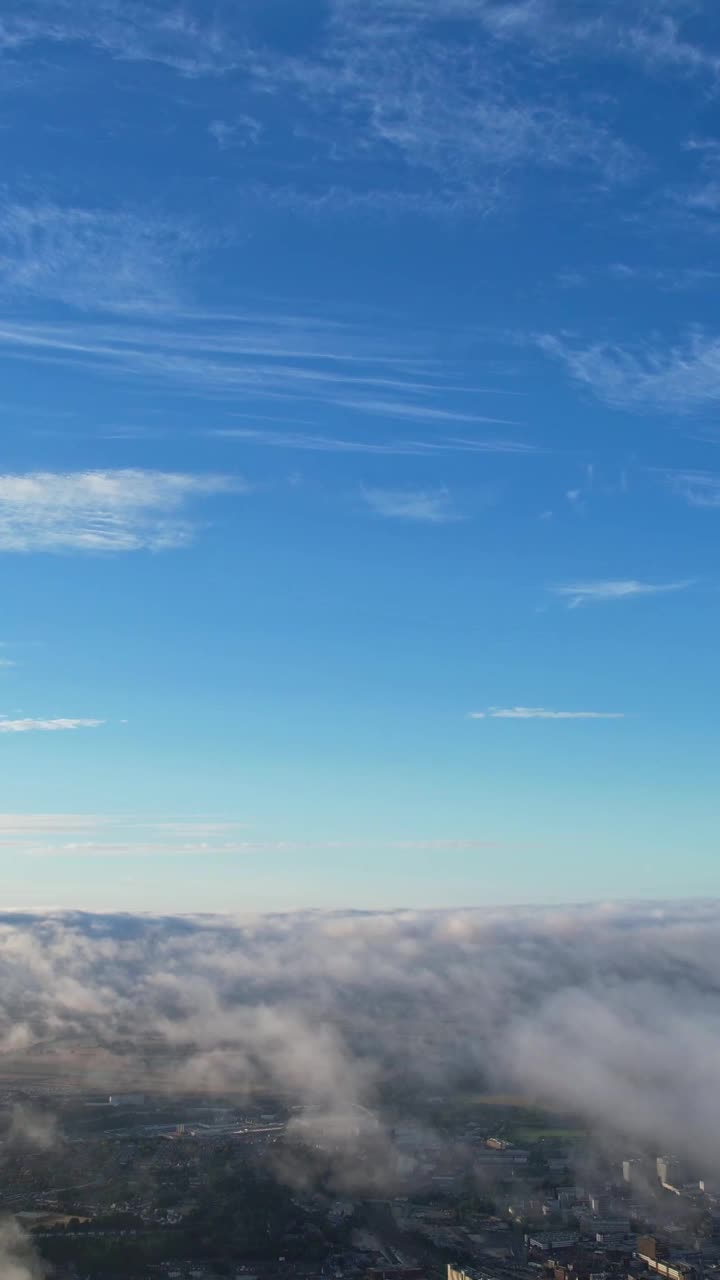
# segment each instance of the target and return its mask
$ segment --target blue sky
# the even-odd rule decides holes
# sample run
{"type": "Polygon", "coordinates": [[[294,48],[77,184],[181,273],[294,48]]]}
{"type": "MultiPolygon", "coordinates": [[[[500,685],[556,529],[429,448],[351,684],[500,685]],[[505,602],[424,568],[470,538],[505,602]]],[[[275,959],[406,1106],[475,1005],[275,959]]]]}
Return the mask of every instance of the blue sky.
{"type": "Polygon", "coordinates": [[[332,906],[421,906],[717,894],[717,716],[720,326],[716,301],[720,279],[720,14],[699,0],[585,4],[532,0],[247,0],[240,5],[11,0],[0,24],[2,176],[0,214],[0,591],[0,848],[6,904],[187,911],[332,906]]]}

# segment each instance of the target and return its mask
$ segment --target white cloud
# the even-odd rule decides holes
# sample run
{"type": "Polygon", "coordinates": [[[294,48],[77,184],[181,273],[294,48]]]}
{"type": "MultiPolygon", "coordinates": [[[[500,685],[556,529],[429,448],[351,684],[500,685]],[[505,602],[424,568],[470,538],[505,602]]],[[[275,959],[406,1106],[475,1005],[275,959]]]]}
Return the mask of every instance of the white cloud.
{"type": "Polygon", "coordinates": [[[477,415],[454,410],[398,400],[352,399],[346,398],[338,401],[341,406],[386,417],[432,422],[456,422],[476,424],[490,424],[510,426],[518,426],[517,421],[504,418],[477,415]]]}
{"type": "Polygon", "coordinates": [[[665,471],[664,474],[673,491],[691,506],[703,508],[720,508],[720,475],[701,471],[665,471]]]}
{"type": "MultiPolygon", "coordinates": [[[[361,838],[350,836],[327,839],[270,838],[264,834],[254,837],[248,823],[222,817],[184,817],[107,814],[26,814],[0,813],[0,847],[30,857],[131,857],[224,856],[301,854],[322,849],[329,852],[374,848],[401,851],[506,847],[510,842],[484,838],[451,836],[428,838],[417,835],[361,838]]],[[[73,721],[29,721],[20,723],[28,727],[68,727],[101,722],[73,721]]]]}
{"type": "MultiPolygon", "coordinates": [[[[655,20],[645,25],[633,24],[627,30],[627,48],[630,55],[636,54],[650,69],[661,71],[675,70],[683,74],[701,73],[714,79],[720,75],[720,56],[708,42],[695,43],[684,35],[679,21],[671,13],[672,4],[665,3],[659,6],[655,20]]],[[[690,7],[681,3],[677,6],[680,16],[690,16],[690,7]]],[[[626,42],[624,33],[618,40],[618,49],[622,48],[626,42]]]]}
{"type": "MultiPolygon", "coordinates": [[[[378,322],[337,320],[331,314],[322,318],[311,314],[209,313],[187,311],[174,316],[171,324],[159,315],[142,324],[136,318],[58,323],[37,321],[31,324],[13,318],[0,320],[0,348],[4,356],[28,362],[59,364],[105,376],[136,377],[231,401],[234,411],[245,393],[286,410],[302,405],[303,417],[290,419],[295,425],[316,426],[309,414],[318,403],[409,424],[414,417],[431,429],[454,428],[463,436],[473,424],[517,425],[515,420],[495,414],[468,414],[453,408],[456,396],[491,396],[494,408],[499,394],[517,397],[515,389],[466,385],[452,356],[445,361],[432,357],[425,332],[404,332],[402,339],[378,322]]],[[[530,452],[531,446],[502,440],[497,451],[530,452]]],[[[274,414],[271,419],[255,414],[252,421],[289,421],[274,414]]],[[[469,452],[477,443],[463,438],[469,452]]],[[[487,447],[479,440],[478,451],[487,447]]]]}
{"type": "Polygon", "coordinates": [[[453,509],[450,495],[446,489],[426,490],[405,490],[372,488],[362,490],[362,498],[375,513],[385,518],[434,523],[444,523],[451,522],[460,518],[453,509]]]}
{"type": "MultiPolygon", "coordinates": [[[[326,0],[326,18],[310,51],[283,53],[271,40],[257,39],[252,6],[237,5],[221,12],[191,0],[180,11],[168,2],[107,0],[58,5],[50,0],[7,0],[0,42],[9,51],[38,45],[45,65],[62,55],[63,47],[82,45],[102,58],[160,63],[183,76],[219,76],[235,70],[255,98],[258,113],[284,95],[282,112],[272,109],[274,132],[281,115],[289,123],[285,141],[296,149],[295,171],[310,171],[313,179],[293,194],[268,183],[268,194],[294,202],[352,204],[381,211],[411,209],[424,214],[490,210],[497,206],[512,172],[538,168],[584,174],[607,183],[633,177],[641,162],[630,146],[612,132],[605,96],[588,92],[572,100],[564,88],[570,78],[556,64],[572,60],[572,83],[578,83],[578,62],[590,81],[618,63],[631,62],[646,72],[717,78],[720,58],[711,40],[698,41],[688,22],[689,6],[667,0],[640,7],[599,0],[579,7],[557,0],[326,0]],[[331,159],[334,182],[318,189],[315,156],[331,159]],[[304,162],[308,139],[313,145],[313,164],[304,162]]],[[[220,147],[257,142],[264,122],[251,115],[212,119],[207,129],[220,147]]]]}
{"type": "Polygon", "coordinates": [[[465,453],[530,455],[537,452],[534,446],[512,440],[496,439],[466,439],[455,437],[443,437],[433,440],[396,439],[383,441],[375,439],[347,439],[303,433],[259,429],[229,428],[211,432],[215,436],[264,446],[301,451],[392,456],[408,456],[431,457],[446,453],[465,453]]]}
{"type": "MultiPolygon", "coordinates": [[[[714,76],[720,72],[720,60],[710,41],[696,42],[685,23],[696,7],[685,0],[656,0],[652,6],[628,8],[617,0],[585,4],[581,10],[560,0],[328,0],[330,48],[351,43],[358,34],[379,43],[393,35],[395,45],[428,34],[435,22],[470,24],[477,45],[488,43],[530,45],[536,60],[556,61],[583,51],[599,59],[636,62],[651,71],[674,70],[681,74],[698,73],[714,76]]],[[[0,33],[0,47],[11,50],[40,41],[48,45],[82,42],[106,56],[120,60],[159,62],[185,77],[218,76],[241,66],[266,83],[273,62],[248,52],[251,26],[244,22],[242,8],[222,26],[218,15],[195,2],[174,10],[169,3],[105,1],[100,5],[83,0],[62,7],[50,0],[8,0],[0,33]]],[[[278,57],[282,72],[304,84],[314,63],[278,57]]],[[[314,71],[318,79],[332,76],[333,66],[319,61],[314,71]]]]}
{"type": "MultiPolygon", "coordinates": [[[[0,1274],[4,1280],[45,1280],[48,1274],[47,1268],[36,1249],[32,1238],[23,1228],[17,1218],[5,1213],[0,1219],[0,1274]]],[[[18,1127],[22,1124],[20,1111],[16,1109],[13,1119],[18,1121],[18,1127]]],[[[26,1141],[28,1136],[28,1128],[27,1123],[21,1130],[26,1141]]]]}
{"type": "Polygon", "coordinates": [[[175,514],[192,498],[248,490],[242,481],[216,475],[195,475],[129,470],[60,473],[48,472],[0,475],[0,551],[15,552],[60,551],[114,552],[133,551],[146,548],[156,551],[185,545],[193,538],[193,525],[175,514]]]}
{"type": "Polygon", "coordinates": [[[623,580],[602,580],[574,583],[556,586],[549,589],[556,595],[568,599],[568,608],[575,608],[588,603],[606,602],[637,597],[675,592],[688,588],[691,584],[691,580],[686,580],[667,583],[652,583],[629,579],[623,580]]]}
{"type": "MultiPolygon", "coordinates": [[[[435,839],[382,839],[361,840],[357,839],[323,840],[255,840],[239,841],[211,839],[203,841],[171,840],[122,840],[106,841],[88,840],[56,841],[42,845],[26,840],[12,842],[13,848],[24,855],[34,857],[176,857],[188,856],[199,857],[268,854],[285,854],[304,853],[322,850],[328,852],[377,848],[402,852],[509,847],[512,842],[477,839],[461,839],[451,837],[435,839]]],[[[8,845],[10,841],[0,839],[0,845],[8,845]]]]}
{"type": "Polygon", "coordinates": [[[67,1050],[60,1063],[64,1087],[87,1091],[108,1075],[142,1079],[156,1092],[272,1092],[293,1105],[358,1116],[358,1105],[371,1109],[385,1130],[386,1145],[365,1162],[357,1159],[357,1142],[333,1166],[350,1196],[395,1194],[377,1176],[394,1166],[393,1109],[384,1107],[389,1088],[406,1090],[408,1103],[437,1091],[451,1096],[471,1074],[494,1092],[520,1094],[544,1108],[581,1117],[584,1126],[616,1145],[672,1150],[701,1170],[717,1170],[720,1135],[717,1094],[720,907],[707,899],[516,909],[405,911],[312,911],[243,918],[63,912],[5,913],[0,926],[0,1049],[13,1052],[18,1070],[42,1063],[48,1073],[47,1040],[67,1050]],[[573,1063],[573,1070],[558,1071],[558,1061],[573,1063]],[[149,1038],[157,1050],[148,1062],[149,1038]]]}
{"type": "MultiPolygon", "coordinates": [[[[308,139],[313,143],[313,164],[295,164],[295,171],[317,173],[316,156],[328,155],[338,176],[327,189],[305,182],[295,201],[343,200],[382,212],[413,209],[424,216],[490,211],[498,204],[511,173],[528,169],[569,170],[611,183],[634,175],[639,163],[631,148],[608,128],[607,115],[588,94],[581,108],[570,106],[548,61],[561,50],[574,49],[602,22],[573,22],[553,5],[437,2],[387,3],[383,0],[329,0],[322,35],[311,52],[284,54],[269,41],[256,39],[247,5],[213,16],[193,0],[180,11],[167,3],[78,0],[62,7],[48,0],[8,0],[0,40],[7,50],[40,45],[45,63],[62,55],[63,46],[84,44],[86,51],[118,60],[158,62],[186,77],[217,76],[236,69],[261,104],[284,94],[283,115],[289,125],[286,140],[304,162],[308,139]],[[518,74],[496,45],[513,40],[533,48],[534,78],[518,74]],[[368,171],[378,189],[368,191],[368,171]]],[[[209,133],[221,148],[261,140],[262,120],[248,114],[209,122],[209,133]]],[[[607,22],[605,37],[592,45],[614,51],[620,42],[607,22]]],[[[648,64],[659,57],[659,49],[641,54],[648,64]]],[[[271,182],[267,190],[272,199],[278,190],[271,182]]]]}
{"type": "Polygon", "coordinates": [[[535,719],[550,720],[615,720],[624,718],[624,712],[569,711],[552,710],[540,707],[515,707],[506,709],[492,708],[486,711],[469,713],[469,719],[482,719],[489,718],[523,720],[535,719]]]}
{"type": "Polygon", "coordinates": [[[217,119],[212,121],[208,127],[208,132],[216,141],[220,150],[227,150],[233,148],[241,148],[258,145],[263,132],[263,126],[259,120],[252,116],[243,114],[230,121],[217,119]]]}
{"type": "Polygon", "coordinates": [[[94,728],[102,725],[106,722],[100,719],[74,718],[36,719],[31,718],[11,719],[0,716],[0,733],[20,733],[38,731],[48,732],[72,730],[80,728],[94,728]]]}
{"type": "MultiPolygon", "coordinates": [[[[584,112],[571,110],[551,75],[540,89],[516,74],[487,36],[526,33],[536,51],[539,44],[535,28],[546,29],[546,22],[534,22],[533,6],[412,2],[387,4],[385,0],[334,0],[321,57],[265,61],[256,56],[256,75],[285,82],[301,102],[314,106],[314,138],[318,135],[317,115],[322,110],[325,139],[334,156],[346,161],[350,175],[373,152],[386,167],[402,160],[407,180],[372,194],[420,197],[420,206],[429,185],[428,213],[441,202],[445,212],[471,208],[492,209],[513,170],[566,169],[598,175],[609,183],[632,175],[632,150],[611,132],[588,98],[584,112]],[[452,39],[454,21],[460,38],[452,39]]],[[[542,63],[536,60],[536,75],[543,76],[542,63]]]]}
{"type": "Polygon", "coordinates": [[[216,20],[192,5],[174,10],[170,4],[139,0],[129,5],[125,0],[104,0],[101,5],[92,0],[73,0],[73,4],[59,5],[52,0],[8,0],[0,33],[0,49],[13,50],[38,43],[49,46],[86,44],[101,55],[129,62],[154,62],[167,66],[182,76],[191,78],[224,74],[235,65],[235,42],[227,31],[220,28],[216,20]]]}
{"type": "Polygon", "coordinates": [[[572,344],[564,338],[546,335],[537,340],[542,351],[562,361],[574,380],[588,387],[601,399],[614,407],[682,414],[717,404],[720,400],[720,338],[698,333],[689,336],[684,342],[666,346],[643,344],[635,348],[609,343],[595,343],[584,347],[572,344]]]}
{"type": "Polygon", "coordinates": [[[180,268],[198,248],[198,232],[167,219],[123,211],[60,206],[47,203],[31,205],[5,204],[0,214],[0,292],[12,297],[23,294],[54,299],[84,310],[105,310],[123,313],[178,310],[180,298],[177,282],[180,268]]]}
{"type": "Polygon", "coordinates": [[[28,833],[74,831],[93,828],[104,821],[100,816],[84,814],[24,814],[0,813],[0,836],[23,835],[28,833]]]}

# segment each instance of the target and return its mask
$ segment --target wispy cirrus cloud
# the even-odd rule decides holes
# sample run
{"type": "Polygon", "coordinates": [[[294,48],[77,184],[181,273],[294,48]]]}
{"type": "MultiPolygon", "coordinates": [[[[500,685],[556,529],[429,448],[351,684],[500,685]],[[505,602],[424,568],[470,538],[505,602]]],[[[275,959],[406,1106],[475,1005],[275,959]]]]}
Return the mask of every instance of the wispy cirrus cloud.
{"type": "Polygon", "coordinates": [[[692,585],[691,579],[666,583],[645,582],[633,579],[621,579],[617,580],[599,580],[573,583],[554,586],[548,589],[555,595],[566,600],[569,608],[577,608],[585,604],[609,602],[644,596],[651,596],[676,592],[686,589],[692,585]]]}
{"type": "Polygon", "coordinates": [[[221,150],[251,146],[257,146],[264,130],[261,122],[256,118],[247,114],[241,114],[230,121],[219,119],[213,120],[208,127],[209,134],[216,142],[221,150]]]}
{"type": "Polygon", "coordinates": [[[0,734],[35,732],[45,732],[70,731],[82,728],[94,728],[102,726],[106,721],[100,719],[82,718],[53,718],[49,719],[29,718],[14,719],[0,716],[0,734]]]}
{"type": "Polygon", "coordinates": [[[87,829],[94,829],[105,820],[97,815],[87,814],[0,813],[0,837],[4,838],[10,835],[26,835],[30,833],[55,833],[67,831],[74,832],[87,829]]]}
{"type": "MultiPolygon", "coordinates": [[[[536,57],[553,63],[583,51],[598,60],[636,61],[648,69],[717,75],[720,71],[720,55],[710,41],[698,41],[688,21],[702,5],[689,6],[685,0],[658,0],[650,9],[630,10],[616,0],[589,2],[580,12],[559,0],[408,0],[328,0],[326,43],[321,44],[316,76],[331,77],[335,68],[327,53],[349,41],[359,27],[368,41],[378,41],[389,32],[432,37],[434,23],[459,24],[477,38],[491,38],[498,45],[530,45],[536,57]]],[[[130,5],[114,0],[96,4],[83,0],[65,6],[51,0],[8,0],[0,41],[0,47],[11,51],[35,44],[86,44],[104,56],[132,62],[158,62],[187,77],[221,75],[241,65],[261,78],[267,76],[268,49],[252,51],[258,34],[252,10],[216,10],[210,16],[200,3],[189,2],[180,11],[168,0],[137,0],[130,5]]],[[[306,80],[315,65],[311,59],[277,57],[301,83],[306,80]]]]}
{"type": "Polygon", "coordinates": [[[226,428],[209,433],[218,437],[275,448],[303,451],[348,454],[365,454],[383,456],[401,456],[432,457],[447,453],[532,455],[539,452],[534,446],[516,441],[501,439],[475,439],[446,436],[433,440],[398,439],[381,441],[374,439],[348,439],[303,433],[260,429],[226,428]]]}
{"type": "Polygon", "coordinates": [[[488,849],[513,847],[511,842],[488,840],[458,839],[450,837],[446,839],[366,840],[261,840],[233,841],[209,840],[205,841],[159,840],[150,843],[141,841],[62,841],[44,845],[27,841],[22,845],[13,846],[26,856],[43,857],[190,857],[261,855],[303,853],[323,850],[329,852],[379,848],[403,852],[424,851],[428,852],[452,849],[488,849]]]}
{"type": "Polygon", "coordinates": [[[413,489],[362,488],[361,498],[374,513],[384,518],[435,524],[453,522],[462,518],[453,507],[449,491],[443,488],[433,490],[413,489]]]}
{"type": "Polygon", "coordinates": [[[674,493],[685,500],[691,506],[701,508],[720,508],[720,474],[705,471],[681,470],[666,470],[661,473],[674,493]]]}
{"type": "Polygon", "coordinates": [[[663,347],[646,343],[633,347],[610,343],[595,343],[585,346],[575,344],[563,337],[545,335],[538,338],[538,344],[544,352],[562,362],[574,380],[587,387],[600,399],[613,406],[621,408],[683,414],[713,406],[720,401],[720,338],[697,332],[680,343],[663,347]]]}
{"type": "Polygon", "coordinates": [[[101,4],[86,0],[76,0],[70,5],[51,0],[9,0],[0,32],[0,50],[17,54],[41,44],[51,49],[66,46],[85,46],[102,56],[129,62],[153,62],[163,65],[188,78],[223,75],[235,66],[236,41],[228,29],[222,27],[198,5],[191,4],[182,9],[161,0],[134,0],[130,5],[121,0],[102,0],[101,4]]]}
{"type": "Polygon", "coordinates": [[[625,718],[625,713],[621,712],[576,711],[554,710],[541,707],[525,707],[519,706],[511,708],[490,708],[486,710],[468,713],[468,718],[473,719],[548,720],[616,720],[625,718]]]}
{"type": "MultiPolygon", "coordinates": [[[[531,45],[534,55],[552,64],[581,55],[595,62],[633,62],[651,74],[675,72],[683,76],[697,73],[714,79],[720,73],[720,51],[708,40],[699,40],[688,22],[704,5],[691,6],[684,0],[658,0],[649,8],[630,9],[619,0],[591,1],[580,9],[561,0],[462,0],[440,0],[439,6],[444,15],[475,20],[499,45],[531,45]]],[[[394,8],[424,12],[429,20],[438,7],[427,0],[394,0],[394,8]]]]}
{"type": "MultiPolygon", "coordinates": [[[[499,183],[514,168],[576,169],[612,180],[630,171],[631,149],[611,132],[590,98],[583,111],[571,110],[551,79],[529,92],[527,76],[512,77],[492,41],[519,41],[548,51],[577,42],[583,28],[546,3],[540,15],[534,5],[434,3],[330,0],[313,51],[286,53],[255,20],[252,8],[236,7],[210,16],[198,2],[182,9],[152,0],[125,5],[118,0],[60,6],[50,0],[11,0],[3,21],[2,40],[6,49],[31,56],[35,45],[60,53],[70,44],[116,60],[158,62],[187,77],[217,76],[240,68],[252,89],[285,93],[296,149],[305,129],[315,149],[324,144],[342,173],[352,174],[359,163],[380,162],[387,179],[377,194],[421,196],[431,177],[445,208],[487,208],[487,187],[499,183]],[[402,160],[410,182],[397,182],[396,159],[402,160]]],[[[213,122],[223,142],[233,133],[247,133],[248,111],[213,122]]],[[[542,75],[542,62],[536,58],[536,74],[542,75]]]]}
{"type": "Polygon", "coordinates": [[[296,189],[267,179],[267,167],[259,167],[249,187],[258,197],[304,209],[440,216],[489,214],[504,202],[515,174],[558,172],[605,187],[633,179],[643,163],[634,146],[612,129],[602,94],[567,94],[557,64],[574,60],[594,73],[629,61],[647,73],[718,78],[720,53],[711,39],[698,39],[681,0],[662,0],[640,11],[612,1],[591,0],[580,13],[562,0],[326,0],[321,21],[309,10],[307,21],[315,39],[291,50],[262,12],[267,6],[220,6],[211,13],[196,0],[179,9],[169,0],[148,0],[63,3],[51,0],[10,0],[5,9],[0,48],[29,62],[40,48],[44,64],[61,60],[70,49],[117,62],[155,62],[185,77],[216,77],[239,72],[247,91],[236,114],[227,110],[204,126],[220,149],[249,144],[261,154],[265,134],[277,133],[279,116],[288,122],[284,136],[301,178],[296,189]],[[325,175],[315,163],[318,154],[329,162],[325,175]],[[282,114],[273,106],[282,97],[282,114]]]}
{"type": "Polygon", "coordinates": [[[38,472],[0,475],[0,551],[26,553],[43,551],[118,552],[136,551],[145,548],[156,551],[181,547],[193,539],[194,527],[180,512],[194,498],[247,491],[247,485],[239,479],[222,476],[129,470],[70,472],[38,472]]]}
{"type": "Polygon", "coordinates": [[[428,838],[411,834],[403,838],[377,836],[366,838],[348,836],[327,839],[277,838],[242,833],[249,825],[235,820],[204,818],[154,818],[135,815],[69,814],[8,814],[0,814],[0,846],[31,856],[142,857],[281,854],[310,852],[314,850],[341,851],[374,847],[404,851],[495,847],[509,843],[490,839],[448,836],[428,838]]]}
{"type": "Polygon", "coordinates": [[[357,409],[387,418],[398,418],[441,423],[451,422],[470,424],[483,424],[518,425],[516,420],[473,414],[441,407],[424,405],[422,403],[397,400],[379,400],[371,398],[360,400],[345,397],[337,402],[343,407],[357,409]]]}
{"type": "MultiPolygon", "coordinates": [[[[613,134],[590,100],[571,108],[537,60],[534,78],[515,74],[488,37],[526,37],[536,50],[539,43],[534,26],[546,30],[548,21],[535,23],[527,5],[400,2],[332,0],[320,55],[273,60],[272,72],[302,104],[313,106],[313,140],[322,141],[316,122],[319,114],[333,126],[324,141],[346,165],[350,200],[355,184],[352,171],[374,154],[388,175],[401,159],[406,181],[384,184],[373,192],[374,201],[393,192],[403,203],[429,192],[428,213],[437,212],[439,199],[445,212],[491,209],[496,206],[509,177],[515,170],[566,170],[614,182],[632,176],[633,149],[613,134]]],[[[256,57],[255,72],[267,81],[272,67],[256,57]]]]}
{"type": "MultiPolygon", "coordinates": [[[[516,417],[484,411],[488,396],[495,411],[498,395],[518,394],[496,386],[468,386],[453,359],[439,360],[429,353],[426,335],[388,330],[380,316],[371,324],[311,315],[209,313],[193,310],[170,317],[159,315],[142,324],[135,318],[91,319],[63,324],[0,319],[0,353],[25,362],[60,365],[89,374],[179,387],[188,392],[236,403],[243,394],[306,413],[319,404],[344,409],[344,418],[390,419],[440,428],[454,426],[466,436],[474,425],[519,426],[516,417]],[[472,412],[455,405],[472,397],[472,412]]],[[[510,442],[508,452],[531,448],[510,442]]]]}
{"type": "Polygon", "coordinates": [[[164,216],[125,210],[62,206],[47,202],[32,204],[5,203],[0,214],[0,294],[10,298],[26,296],[56,300],[86,311],[110,311],[120,313],[174,312],[180,307],[182,291],[179,282],[183,269],[200,246],[198,231],[164,216]]]}

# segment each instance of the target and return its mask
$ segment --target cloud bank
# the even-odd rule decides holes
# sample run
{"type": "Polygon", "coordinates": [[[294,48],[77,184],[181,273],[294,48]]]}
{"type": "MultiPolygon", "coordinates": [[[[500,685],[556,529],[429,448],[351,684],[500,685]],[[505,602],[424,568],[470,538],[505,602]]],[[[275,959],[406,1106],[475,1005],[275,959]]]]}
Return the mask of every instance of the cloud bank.
{"type": "Polygon", "coordinates": [[[75,1072],[78,1085],[117,1088],[117,1082],[169,1089],[236,1091],[258,1088],[337,1119],[358,1105],[382,1109],[388,1098],[450,1093],[462,1083],[523,1093],[544,1104],[573,1111],[608,1132],[689,1154],[705,1169],[717,1168],[720,1132],[715,1090],[720,1043],[720,904],[593,906],[546,910],[280,914],[249,919],[5,913],[0,919],[0,1062],[9,1071],[43,1048],[43,1071],[75,1072]],[[72,1057],[69,1050],[81,1040],[86,1051],[72,1057]]]}

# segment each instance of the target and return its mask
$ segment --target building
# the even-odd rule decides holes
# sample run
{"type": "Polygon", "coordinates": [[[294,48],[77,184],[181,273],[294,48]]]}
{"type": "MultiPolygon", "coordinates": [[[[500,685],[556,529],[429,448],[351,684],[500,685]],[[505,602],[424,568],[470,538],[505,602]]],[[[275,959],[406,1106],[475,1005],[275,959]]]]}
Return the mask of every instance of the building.
{"type": "Polygon", "coordinates": [[[601,1233],[613,1236],[624,1236],[630,1234],[630,1222],[628,1218],[612,1217],[601,1218],[584,1213],[577,1215],[584,1230],[594,1234],[601,1233]]]}
{"type": "Polygon", "coordinates": [[[453,1264],[449,1263],[447,1267],[447,1280],[494,1280],[486,1272],[473,1268],[462,1268],[453,1264]]]}
{"type": "Polygon", "coordinates": [[[667,1250],[665,1246],[653,1236],[640,1236],[637,1240],[637,1252],[639,1256],[656,1261],[667,1256],[667,1250]]]}
{"type": "Polygon", "coordinates": [[[686,1171],[678,1159],[670,1156],[658,1156],[656,1162],[656,1168],[658,1180],[664,1188],[674,1190],[680,1187],[687,1179],[686,1171]]]}
{"type": "Polygon", "coordinates": [[[650,1271],[654,1272],[665,1280],[694,1280],[695,1271],[691,1264],[680,1262],[674,1262],[663,1256],[658,1256],[658,1242],[652,1237],[639,1238],[636,1255],[650,1271]],[[650,1252],[644,1253],[641,1246],[650,1246],[650,1252]]]}
{"type": "Polygon", "coordinates": [[[639,1187],[646,1186],[653,1176],[654,1172],[649,1161],[647,1161],[635,1158],[627,1159],[622,1162],[622,1172],[624,1182],[632,1186],[639,1187]]]}
{"type": "Polygon", "coordinates": [[[579,1233],[574,1231],[535,1231],[526,1236],[526,1242],[529,1248],[544,1252],[548,1252],[560,1249],[567,1249],[576,1246],[579,1242],[579,1233]]]}

